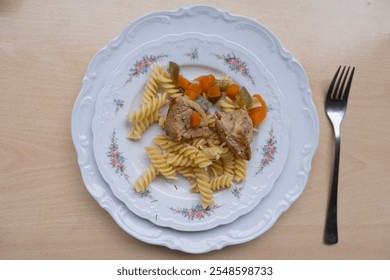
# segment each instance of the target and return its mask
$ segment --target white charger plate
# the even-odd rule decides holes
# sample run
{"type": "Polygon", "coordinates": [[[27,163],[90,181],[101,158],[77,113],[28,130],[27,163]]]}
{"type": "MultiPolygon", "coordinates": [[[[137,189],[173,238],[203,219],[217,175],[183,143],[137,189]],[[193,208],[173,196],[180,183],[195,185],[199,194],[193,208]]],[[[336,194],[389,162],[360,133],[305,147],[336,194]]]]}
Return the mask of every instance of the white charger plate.
{"type": "Polygon", "coordinates": [[[311,93],[306,75],[300,64],[288,51],[284,49],[273,33],[261,24],[246,17],[238,16],[207,6],[195,6],[171,11],[163,11],[147,15],[138,19],[126,27],[118,36],[94,56],[85,75],[80,93],[75,103],[72,116],[72,137],[78,156],[78,161],[86,188],[92,196],[113,218],[121,228],[134,237],[147,243],[165,246],[169,248],[190,253],[202,253],[223,248],[230,245],[244,243],[257,237],[269,229],[303,192],[311,169],[311,163],[318,144],[319,130],[318,116],[312,101],[311,93]],[[231,41],[237,41],[261,60],[274,77],[282,92],[286,92],[287,113],[290,120],[289,145],[288,157],[283,171],[270,192],[252,211],[233,222],[207,231],[195,232],[178,231],[156,225],[135,215],[115,196],[99,172],[93,153],[92,119],[98,92],[102,90],[104,83],[99,77],[106,77],[114,70],[109,66],[118,65],[124,56],[131,50],[155,38],[150,33],[151,28],[162,35],[183,33],[188,31],[220,36],[231,41]]]}
{"type": "MultiPolygon", "coordinates": [[[[156,225],[170,227],[177,230],[192,231],[206,230],[220,225],[229,223],[252,210],[271,189],[283,169],[287,157],[288,147],[288,120],[284,99],[272,76],[260,61],[248,51],[237,44],[227,41],[220,37],[196,33],[186,33],[165,36],[149,42],[130,52],[111,73],[97,100],[93,122],[93,142],[95,158],[101,174],[115,195],[132,211],[139,216],[147,219],[156,225]],[[199,193],[190,193],[190,182],[179,175],[177,180],[167,180],[162,175],[154,179],[144,193],[136,193],[134,184],[151,163],[144,148],[153,144],[153,137],[164,134],[158,123],[148,128],[140,140],[136,141],[127,139],[131,126],[127,119],[127,114],[138,108],[148,76],[154,62],[167,68],[169,60],[176,62],[181,68],[181,74],[191,79],[201,75],[213,74],[218,78],[228,75],[237,83],[246,87],[251,94],[260,92],[270,109],[265,120],[254,135],[254,140],[251,146],[252,152],[251,160],[247,164],[247,174],[245,180],[230,187],[213,193],[214,205],[204,210],[201,205],[199,193]]],[[[168,104],[161,109],[167,109],[168,104]]]]}

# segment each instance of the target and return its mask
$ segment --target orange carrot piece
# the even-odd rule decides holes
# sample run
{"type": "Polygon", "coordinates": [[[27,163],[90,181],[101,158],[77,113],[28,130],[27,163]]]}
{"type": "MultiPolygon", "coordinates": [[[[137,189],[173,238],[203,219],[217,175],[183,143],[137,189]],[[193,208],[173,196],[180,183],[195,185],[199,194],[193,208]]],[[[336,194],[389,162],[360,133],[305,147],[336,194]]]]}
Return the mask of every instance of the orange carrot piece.
{"type": "Polygon", "coordinates": [[[265,102],[262,97],[258,94],[254,94],[253,96],[258,99],[262,106],[260,107],[254,108],[248,111],[248,113],[252,121],[254,126],[256,126],[260,124],[266,117],[267,113],[267,106],[265,102]]]}
{"type": "Polygon", "coordinates": [[[191,114],[190,119],[190,125],[191,127],[195,127],[199,125],[201,122],[201,115],[197,112],[195,112],[191,114]]]}
{"type": "Polygon", "coordinates": [[[183,75],[179,75],[178,80],[178,86],[184,89],[185,89],[190,85],[190,81],[186,79],[183,75]]]}
{"type": "Polygon", "coordinates": [[[261,96],[260,94],[254,94],[253,97],[257,98],[261,104],[262,106],[266,107],[266,103],[265,102],[261,96]]]}
{"type": "Polygon", "coordinates": [[[200,82],[193,82],[195,83],[190,83],[186,89],[191,90],[195,92],[199,95],[203,92],[202,88],[202,84],[201,86],[200,82]]]}
{"type": "Polygon", "coordinates": [[[184,93],[184,95],[185,95],[191,99],[191,100],[195,100],[198,95],[196,92],[190,89],[186,89],[184,93]]]}
{"type": "Polygon", "coordinates": [[[207,92],[208,89],[212,87],[215,83],[215,76],[213,74],[209,74],[209,75],[200,76],[195,79],[195,80],[200,82],[201,83],[203,92],[207,92]]]}
{"type": "Polygon", "coordinates": [[[226,94],[229,98],[234,99],[235,99],[235,98],[238,93],[240,87],[238,86],[240,85],[234,84],[230,84],[228,87],[226,94]]]}
{"type": "Polygon", "coordinates": [[[216,84],[214,85],[207,90],[206,95],[211,98],[217,97],[221,96],[220,88],[218,84],[216,84]]]}

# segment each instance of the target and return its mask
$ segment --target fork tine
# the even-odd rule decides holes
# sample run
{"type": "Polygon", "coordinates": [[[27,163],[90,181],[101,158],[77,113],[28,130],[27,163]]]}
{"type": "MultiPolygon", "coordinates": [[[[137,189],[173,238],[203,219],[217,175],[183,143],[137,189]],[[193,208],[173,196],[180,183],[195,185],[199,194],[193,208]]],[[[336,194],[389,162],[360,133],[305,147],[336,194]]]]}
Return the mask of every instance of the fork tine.
{"type": "Polygon", "coordinates": [[[345,72],[344,79],[341,75],[340,80],[343,78],[343,80],[340,88],[335,94],[336,94],[335,99],[337,99],[341,100],[343,96],[344,86],[345,88],[345,83],[347,79],[350,68],[351,67],[348,67],[346,73],[345,72]]]}
{"type": "Polygon", "coordinates": [[[327,97],[328,98],[330,99],[332,95],[334,85],[338,76],[338,74],[341,68],[341,65],[340,65],[337,71],[334,76],[329,88],[328,92],[327,97]]]}
{"type": "Polygon", "coordinates": [[[332,99],[337,99],[337,94],[339,90],[340,83],[342,79],[346,66],[344,66],[340,75],[337,81],[336,87],[334,91],[333,90],[332,99]]]}
{"type": "Polygon", "coordinates": [[[353,67],[347,84],[346,88],[344,92],[344,95],[342,96],[342,100],[346,102],[348,101],[348,98],[351,85],[355,69],[355,67],[353,67]]]}

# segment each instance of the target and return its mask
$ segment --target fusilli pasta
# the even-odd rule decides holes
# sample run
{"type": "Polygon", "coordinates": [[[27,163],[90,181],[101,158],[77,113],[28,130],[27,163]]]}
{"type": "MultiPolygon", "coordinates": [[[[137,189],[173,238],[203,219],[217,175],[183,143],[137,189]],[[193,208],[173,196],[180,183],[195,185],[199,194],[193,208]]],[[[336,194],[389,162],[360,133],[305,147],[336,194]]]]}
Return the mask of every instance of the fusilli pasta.
{"type": "Polygon", "coordinates": [[[210,180],[210,186],[211,190],[215,191],[224,188],[228,188],[233,182],[233,175],[229,174],[225,174],[227,175],[222,175],[214,178],[210,180]]]}
{"type": "Polygon", "coordinates": [[[149,126],[153,123],[159,119],[159,112],[157,111],[156,110],[153,114],[135,123],[135,124],[130,132],[128,136],[129,139],[137,140],[141,138],[142,135],[149,126]]]}
{"type": "Polygon", "coordinates": [[[241,182],[246,176],[246,160],[243,159],[237,156],[235,158],[234,174],[234,178],[236,182],[241,182]]]}
{"type": "Polygon", "coordinates": [[[157,64],[156,63],[153,67],[151,72],[148,77],[146,84],[144,88],[142,99],[141,103],[146,103],[151,102],[154,97],[156,97],[158,88],[159,86],[159,82],[158,78],[161,73],[163,69],[163,67],[162,67],[157,64]]]}
{"type": "Polygon", "coordinates": [[[179,96],[184,95],[182,93],[177,86],[174,85],[172,80],[170,77],[169,73],[165,70],[163,70],[160,74],[158,78],[159,78],[159,82],[161,86],[164,90],[171,98],[175,98],[179,96]]]}
{"type": "Polygon", "coordinates": [[[168,179],[177,179],[175,169],[174,171],[173,167],[166,162],[167,155],[162,153],[156,146],[152,145],[145,147],[151,161],[156,168],[162,175],[168,179]]]}
{"type": "Polygon", "coordinates": [[[154,165],[152,163],[143,173],[138,179],[135,183],[134,188],[135,186],[136,191],[140,193],[144,192],[153,179],[155,178],[158,173],[158,171],[154,165]]]}
{"type": "Polygon", "coordinates": [[[167,93],[162,93],[164,94],[158,94],[158,97],[154,97],[150,102],[142,104],[141,107],[134,111],[128,115],[128,118],[130,122],[134,122],[139,121],[147,117],[152,114],[164,105],[167,99],[167,93]]]}
{"type": "Polygon", "coordinates": [[[203,208],[205,209],[209,206],[213,206],[213,199],[212,192],[210,184],[210,180],[208,174],[206,170],[202,168],[195,168],[194,171],[196,178],[197,187],[198,187],[201,197],[201,203],[203,208]]]}

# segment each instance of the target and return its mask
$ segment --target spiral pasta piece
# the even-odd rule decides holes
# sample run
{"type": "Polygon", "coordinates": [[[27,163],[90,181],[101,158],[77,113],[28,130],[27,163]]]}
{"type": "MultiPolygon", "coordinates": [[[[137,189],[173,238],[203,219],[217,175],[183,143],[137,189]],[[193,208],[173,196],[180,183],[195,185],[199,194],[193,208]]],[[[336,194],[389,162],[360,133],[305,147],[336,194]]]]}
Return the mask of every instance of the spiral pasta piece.
{"type": "Polygon", "coordinates": [[[136,123],[135,124],[132,129],[128,135],[128,138],[131,139],[136,140],[140,139],[143,134],[148,127],[153,123],[159,119],[159,113],[160,112],[156,111],[151,115],[150,115],[146,118],[141,120],[136,123]]]}
{"type": "Polygon", "coordinates": [[[182,166],[176,166],[175,168],[178,173],[179,173],[186,178],[193,179],[195,179],[195,176],[193,171],[193,167],[189,166],[190,167],[182,166]]]}
{"type": "Polygon", "coordinates": [[[165,70],[163,70],[160,74],[158,78],[159,79],[159,83],[160,85],[169,96],[169,97],[174,98],[183,95],[183,94],[176,85],[174,85],[172,80],[170,77],[169,73],[165,70]]]}
{"type": "Polygon", "coordinates": [[[239,182],[243,180],[246,176],[246,160],[236,156],[235,158],[234,173],[234,180],[237,182],[239,182]]]}
{"type": "Polygon", "coordinates": [[[234,155],[230,149],[228,149],[227,152],[222,154],[221,157],[223,163],[224,173],[225,174],[229,174],[234,175],[234,165],[235,161],[234,160],[235,156],[234,155]]]}
{"type": "Polygon", "coordinates": [[[210,181],[208,174],[206,170],[202,168],[195,168],[194,171],[196,178],[197,188],[198,186],[201,197],[201,203],[203,208],[205,209],[209,206],[213,206],[213,191],[211,190],[210,181]]]}
{"type": "Polygon", "coordinates": [[[158,147],[154,145],[152,145],[145,147],[145,148],[149,157],[153,164],[156,168],[165,178],[170,179],[177,179],[176,174],[176,172],[171,165],[169,165],[166,161],[167,155],[162,153],[158,148],[158,147]]]}
{"type": "Polygon", "coordinates": [[[227,175],[222,175],[214,178],[210,180],[210,189],[214,191],[219,190],[223,188],[228,188],[233,182],[233,175],[229,174],[225,174],[227,175]]]}
{"type": "Polygon", "coordinates": [[[182,143],[169,139],[167,136],[163,135],[157,135],[154,139],[154,143],[160,147],[163,150],[167,152],[170,152],[176,149],[176,147],[177,147],[183,144],[182,143]]]}
{"type": "Polygon", "coordinates": [[[189,143],[196,148],[200,150],[203,150],[207,145],[207,140],[203,138],[194,138],[192,139],[191,139],[189,143]]]}
{"type": "Polygon", "coordinates": [[[138,193],[143,193],[151,182],[157,175],[158,174],[158,170],[156,168],[152,163],[142,174],[135,183],[134,187],[138,193]]]}
{"type": "Polygon", "coordinates": [[[202,152],[208,159],[213,160],[218,160],[220,157],[222,153],[222,149],[218,146],[213,146],[215,147],[209,147],[202,150],[202,152]]]}
{"type": "Polygon", "coordinates": [[[193,161],[193,163],[201,168],[204,168],[212,164],[211,160],[206,157],[201,151],[190,145],[186,143],[182,143],[182,144],[178,146],[175,148],[175,152],[183,157],[189,158],[189,159],[193,161]]]}
{"type": "Polygon", "coordinates": [[[192,165],[193,164],[193,160],[192,160],[188,157],[182,156],[184,155],[168,153],[167,159],[167,163],[175,167],[180,166],[188,167],[192,165]]]}
{"type": "Polygon", "coordinates": [[[206,112],[208,126],[213,129],[215,129],[216,125],[217,118],[215,114],[213,114],[208,111],[207,114],[206,112]]]}
{"type": "Polygon", "coordinates": [[[196,180],[192,181],[191,180],[190,191],[190,192],[194,193],[198,193],[200,192],[199,189],[198,184],[196,180]]]}
{"type": "Polygon", "coordinates": [[[211,162],[213,163],[208,167],[208,168],[215,178],[216,177],[224,174],[224,170],[223,163],[221,159],[211,162]]]}
{"type": "Polygon", "coordinates": [[[144,88],[143,94],[141,102],[143,103],[147,103],[152,101],[152,99],[156,97],[158,88],[159,86],[159,82],[158,78],[163,69],[162,67],[157,64],[156,63],[153,67],[151,72],[148,77],[146,84],[144,88]]]}
{"type": "Polygon", "coordinates": [[[158,94],[158,97],[154,97],[150,102],[142,104],[141,107],[134,111],[128,115],[128,118],[130,122],[134,122],[139,121],[147,117],[152,114],[164,105],[167,99],[167,93],[162,93],[164,94],[158,94]]]}

